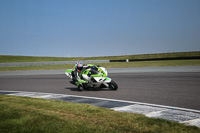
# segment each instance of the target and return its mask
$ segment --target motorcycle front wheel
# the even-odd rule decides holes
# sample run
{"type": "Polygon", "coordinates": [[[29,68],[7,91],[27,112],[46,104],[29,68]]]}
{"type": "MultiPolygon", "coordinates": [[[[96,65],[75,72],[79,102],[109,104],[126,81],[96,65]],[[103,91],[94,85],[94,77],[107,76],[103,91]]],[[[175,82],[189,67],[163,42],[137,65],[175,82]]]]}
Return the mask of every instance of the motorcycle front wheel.
{"type": "Polygon", "coordinates": [[[83,86],[82,86],[84,90],[87,90],[89,87],[88,88],[87,84],[83,84],[83,86]]]}
{"type": "Polygon", "coordinates": [[[118,85],[112,80],[111,81],[109,84],[109,89],[112,90],[117,90],[118,89],[118,85]]]}

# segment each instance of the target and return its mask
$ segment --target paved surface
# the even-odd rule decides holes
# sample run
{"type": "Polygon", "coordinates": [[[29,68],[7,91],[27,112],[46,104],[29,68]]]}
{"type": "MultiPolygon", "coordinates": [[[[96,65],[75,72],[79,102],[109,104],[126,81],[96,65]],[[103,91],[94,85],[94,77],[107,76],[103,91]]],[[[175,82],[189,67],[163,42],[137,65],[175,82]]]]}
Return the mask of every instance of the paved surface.
{"type": "MultiPolygon", "coordinates": [[[[167,67],[139,67],[123,68],[109,68],[107,69],[109,73],[133,73],[150,72],[200,72],[200,66],[171,66],[167,67]]],[[[35,75],[52,74],[63,74],[65,70],[64,69],[62,70],[39,70],[23,71],[0,71],[0,76],[13,75],[35,75]]]]}
{"type": "Polygon", "coordinates": [[[0,90],[21,91],[39,92],[52,93],[73,95],[77,95],[86,96],[106,98],[123,100],[141,102],[172,106],[193,109],[200,110],[200,104],[199,106],[200,98],[200,73],[186,73],[188,72],[180,73],[181,72],[175,73],[169,73],[163,72],[149,73],[112,73],[108,75],[118,84],[119,88],[117,91],[111,91],[107,89],[91,89],[82,92],[78,91],[76,87],[69,83],[70,79],[63,74],[57,74],[50,75],[52,74],[42,75],[26,75],[4,76],[0,76],[0,90]]]}
{"type": "Polygon", "coordinates": [[[137,113],[146,115],[148,117],[160,118],[169,120],[174,121],[188,125],[193,125],[199,127],[200,127],[200,111],[196,110],[192,110],[188,109],[165,106],[150,104],[135,102],[110,99],[92,97],[78,96],[72,95],[54,94],[48,93],[28,92],[7,91],[0,91],[0,94],[8,95],[23,96],[35,98],[42,98],[47,99],[60,100],[77,103],[83,103],[90,104],[94,106],[103,107],[112,109],[116,111],[137,113]]]}

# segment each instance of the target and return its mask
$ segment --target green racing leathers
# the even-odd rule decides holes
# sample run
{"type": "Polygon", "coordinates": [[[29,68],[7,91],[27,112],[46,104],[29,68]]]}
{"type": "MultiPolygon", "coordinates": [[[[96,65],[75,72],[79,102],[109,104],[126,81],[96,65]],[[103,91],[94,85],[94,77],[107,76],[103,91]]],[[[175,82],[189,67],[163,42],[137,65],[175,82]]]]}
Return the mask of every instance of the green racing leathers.
{"type": "Polygon", "coordinates": [[[73,67],[72,74],[72,80],[74,80],[70,83],[72,83],[79,87],[84,83],[88,83],[89,82],[82,79],[81,78],[82,72],[86,69],[91,67],[95,65],[89,64],[87,65],[83,65],[83,69],[81,71],[76,68],[76,66],[73,67]]]}

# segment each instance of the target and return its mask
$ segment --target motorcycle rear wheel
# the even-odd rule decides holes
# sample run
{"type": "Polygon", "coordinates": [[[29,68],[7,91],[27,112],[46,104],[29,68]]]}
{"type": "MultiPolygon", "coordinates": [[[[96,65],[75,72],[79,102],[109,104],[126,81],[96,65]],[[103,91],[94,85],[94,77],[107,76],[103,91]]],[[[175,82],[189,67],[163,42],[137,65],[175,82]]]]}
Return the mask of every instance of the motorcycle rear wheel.
{"type": "Polygon", "coordinates": [[[109,84],[109,89],[112,90],[117,90],[118,89],[118,85],[112,80],[109,84]]]}

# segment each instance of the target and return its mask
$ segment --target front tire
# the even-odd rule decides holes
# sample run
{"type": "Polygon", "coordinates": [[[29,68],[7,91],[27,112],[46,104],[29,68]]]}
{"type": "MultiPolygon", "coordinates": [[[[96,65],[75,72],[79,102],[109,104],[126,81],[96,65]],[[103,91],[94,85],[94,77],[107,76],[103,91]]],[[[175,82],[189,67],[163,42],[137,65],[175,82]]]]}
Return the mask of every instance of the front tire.
{"type": "Polygon", "coordinates": [[[87,90],[89,87],[88,88],[87,84],[83,84],[82,86],[84,90],[87,90]]]}
{"type": "Polygon", "coordinates": [[[109,89],[112,90],[117,90],[118,89],[118,85],[112,80],[111,81],[109,84],[109,89]]]}

